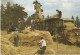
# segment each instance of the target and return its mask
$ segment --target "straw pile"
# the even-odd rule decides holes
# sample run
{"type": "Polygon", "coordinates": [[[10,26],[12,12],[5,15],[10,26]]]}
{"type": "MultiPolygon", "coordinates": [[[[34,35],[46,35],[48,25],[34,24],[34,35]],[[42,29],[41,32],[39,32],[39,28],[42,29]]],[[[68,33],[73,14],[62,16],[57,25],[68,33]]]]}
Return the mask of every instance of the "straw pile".
{"type": "MultiPolygon", "coordinates": [[[[47,42],[47,45],[52,45],[52,41],[53,43],[52,38],[52,37],[49,32],[45,31],[40,31],[36,30],[32,32],[31,33],[30,29],[26,29],[22,31],[23,32],[18,34],[19,40],[19,46],[17,47],[15,47],[13,43],[14,43],[14,32],[13,32],[9,34],[5,33],[7,32],[2,32],[1,41],[1,51],[2,55],[9,55],[22,54],[22,55],[25,54],[34,54],[38,49],[39,48],[38,44],[41,39],[40,39],[42,35],[47,42]],[[4,34],[5,34],[5,35],[4,36],[4,34]],[[34,51],[34,49],[35,49],[35,50],[34,51]]],[[[51,48],[51,47],[50,46],[50,48],[51,48]]],[[[51,51],[52,51],[52,50],[51,49],[51,51]]],[[[49,50],[49,52],[50,52],[50,51],[49,50]]]]}
{"type": "MultiPolygon", "coordinates": [[[[19,40],[19,46],[38,46],[38,44],[41,39],[41,37],[44,37],[45,41],[46,39],[47,45],[51,45],[53,41],[52,38],[52,37],[49,32],[45,31],[40,31],[36,30],[31,32],[30,29],[26,29],[22,31],[23,32],[18,34],[19,40]]],[[[14,35],[9,39],[10,41],[10,42],[14,43],[14,35]]]]}
{"type": "Polygon", "coordinates": [[[59,18],[59,14],[53,14],[55,15],[51,16],[51,18],[59,18]]]}
{"type": "Polygon", "coordinates": [[[68,41],[74,44],[75,42],[76,44],[77,38],[80,43],[80,37],[76,35],[78,34],[74,33],[77,32],[79,35],[79,32],[75,31],[76,32],[70,31],[65,30],[64,33],[68,39],[68,41]]]}
{"type": "Polygon", "coordinates": [[[13,45],[13,44],[9,42],[10,41],[2,36],[1,39],[1,51],[2,55],[14,55],[16,53],[16,49],[13,45]]]}
{"type": "Polygon", "coordinates": [[[71,30],[76,28],[74,24],[71,22],[67,22],[63,24],[66,26],[66,30],[71,30]]]}
{"type": "MultiPolygon", "coordinates": [[[[68,41],[72,43],[75,43],[77,40],[77,36],[75,36],[75,33],[71,30],[73,29],[77,29],[77,27],[75,27],[74,23],[70,22],[65,22],[64,25],[66,26],[65,31],[67,38],[68,36],[68,41]],[[70,31],[71,32],[66,32],[66,31],[70,31]]],[[[80,38],[78,38],[78,42],[80,39],[80,38]]],[[[78,32],[78,34],[79,34],[79,33],[78,32]]]]}
{"type": "Polygon", "coordinates": [[[69,40],[68,41],[72,43],[75,43],[77,39],[75,35],[75,33],[71,32],[67,32],[70,34],[68,36],[69,40]]]}

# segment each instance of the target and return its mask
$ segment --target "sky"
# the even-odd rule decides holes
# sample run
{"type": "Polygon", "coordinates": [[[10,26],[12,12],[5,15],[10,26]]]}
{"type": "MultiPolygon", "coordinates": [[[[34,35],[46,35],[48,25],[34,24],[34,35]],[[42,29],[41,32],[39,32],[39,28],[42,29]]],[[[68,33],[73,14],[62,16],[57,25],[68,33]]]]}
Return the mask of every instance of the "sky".
{"type": "MultiPolygon", "coordinates": [[[[78,16],[80,19],[80,0],[37,0],[41,3],[42,7],[41,8],[43,9],[43,13],[42,13],[46,18],[49,14],[49,16],[52,16],[57,13],[56,10],[57,9],[61,10],[62,12],[62,18],[71,18],[73,14],[74,18],[76,18],[78,16]]],[[[16,3],[24,7],[26,9],[24,11],[28,13],[28,17],[29,16],[35,13],[33,1],[36,1],[34,0],[2,0],[2,3],[5,4],[6,4],[7,1],[10,1],[12,3],[16,3]]]]}

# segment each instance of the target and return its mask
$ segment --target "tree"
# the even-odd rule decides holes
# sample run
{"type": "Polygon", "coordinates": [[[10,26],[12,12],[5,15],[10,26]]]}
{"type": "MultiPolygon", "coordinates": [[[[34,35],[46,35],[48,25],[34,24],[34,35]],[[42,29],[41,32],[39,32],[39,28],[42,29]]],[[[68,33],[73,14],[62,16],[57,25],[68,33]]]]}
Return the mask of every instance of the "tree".
{"type": "Polygon", "coordinates": [[[26,22],[26,23],[28,26],[31,25],[31,19],[34,18],[34,20],[36,15],[35,14],[31,14],[33,15],[29,16],[26,22]]]}
{"type": "Polygon", "coordinates": [[[1,8],[1,13],[3,16],[5,9],[3,5],[2,3],[1,8]]]}
{"type": "Polygon", "coordinates": [[[74,19],[74,17],[72,16],[73,21],[74,19]]]}
{"type": "Polygon", "coordinates": [[[79,17],[77,15],[76,20],[76,24],[78,28],[80,24],[79,23],[79,17]]]}
{"type": "Polygon", "coordinates": [[[49,14],[47,17],[48,18],[50,18],[49,14]]]}
{"type": "Polygon", "coordinates": [[[35,12],[34,14],[33,14],[30,16],[28,18],[26,22],[27,26],[30,26],[31,24],[31,19],[35,19],[35,21],[40,21],[40,19],[36,14],[35,12]]]}
{"type": "Polygon", "coordinates": [[[4,27],[5,29],[4,23],[5,25],[5,18],[4,20],[5,16],[5,8],[2,3],[1,8],[1,19],[2,17],[1,22],[1,27],[4,27]],[[3,23],[3,21],[4,21],[4,22],[3,23]]]}
{"type": "Polygon", "coordinates": [[[1,8],[2,9],[1,12],[2,12],[1,15],[1,23],[2,21],[1,26],[2,24],[1,28],[4,29],[8,29],[11,24],[12,22],[14,26],[17,27],[19,18],[21,18],[22,24],[22,28],[26,27],[25,26],[24,18],[27,17],[28,14],[25,12],[24,11],[25,8],[17,4],[15,4],[11,6],[9,5],[12,5],[8,2],[6,5],[5,9],[2,3],[1,8]]]}

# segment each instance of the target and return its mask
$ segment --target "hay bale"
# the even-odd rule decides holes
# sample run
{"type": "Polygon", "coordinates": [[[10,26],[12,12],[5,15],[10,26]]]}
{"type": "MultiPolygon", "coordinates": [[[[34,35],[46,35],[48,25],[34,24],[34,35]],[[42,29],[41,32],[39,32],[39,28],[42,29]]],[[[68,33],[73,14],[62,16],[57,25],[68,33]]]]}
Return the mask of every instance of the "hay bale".
{"type": "Polygon", "coordinates": [[[22,33],[26,34],[30,32],[31,32],[29,28],[22,30],[22,33]]]}
{"type": "Polygon", "coordinates": [[[9,42],[9,40],[3,37],[1,37],[1,54],[4,55],[12,55],[16,54],[16,49],[13,45],[13,44],[9,42]]]}
{"type": "Polygon", "coordinates": [[[32,52],[32,55],[35,51],[33,49],[38,49],[36,48],[32,48],[30,47],[35,46],[37,47],[39,45],[37,45],[41,39],[41,37],[42,35],[47,42],[47,45],[52,45],[53,39],[52,41],[52,37],[49,32],[44,31],[40,31],[36,30],[33,32],[30,31],[30,29],[26,29],[22,31],[23,32],[18,34],[19,38],[19,44],[20,46],[19,47],[15,47],[13,43],[14,43],[14,32],[10,34],[6,34],[6,35],[3,34],[1,38],[1,51],[2,55],[10,55],[21,54],[25,53],[23,54],[31,54],[32,52]],[[27,51],[31,51],[30,53],[27,51]],[[31,46],[29,47],[27,46],[31,46]],[[31,50],[29,49],[31,48],[31,49],[31,50]],[[29,31],[28,32],[28,30],[29,30],[29,31]],[[26,34],[26,32],[27,32],[27,33],[26,34]],[[20,47],[21,46],[23,47],[20,47]]]}
{"type": "Polygon", "coordinates": [[[75,36],[75,33],[71,31],[69,32],[65,32],[65,35],[67,36],[65,36],[70,43],[74,44],[76,42],[77,38],[77,36],[75,36]]]}
{"type": "MultiPolygon", "coordinates": [[[[40,41],[42,36],[43,36],[47,43],[47,45],[48,45],[52,44],[53,40],[52,41],[52,37],[49,32],[45,31],[40,31],[36,30],[32,32],[31,31],[27,31],[28,30],[30,29],[26,29],[26,32],[24,29],[23,32],[24,33],[20,33],[18,34],[19,40],[19,46],[37,46],[39,42],[40,41]],[[25,33],[28,32],[27,34],[25,33]]],[[[10,41],[10,42],[14,43],[14,36],[13,36],[9,39],[10,41]]]]}
{"type": "Polygon", "coordinates": [[[45,54],[50,54],[55,55],[55,51],[52,49],[47,49],[45,52],[45,54]]]}
{"type": "Polygon", "coordinates": [[[76,42],[76,38],[75,33],[71,32],[68,33],[71,35],[68,36],[69,40],[69,42],[74,43],[76,42]]]}
{"type": "Polygon", "coordinates": [[[8,39],[15,34],[13,33],[15,32],[11,32],[9,35],[7,32],[7,31],[1,31],[1,37],[4,37],[1,39],[5,38],[8,39]]]}
{"type": "Polygon", "coordinates": [[[6,35],[7,33],[7,31],[1,31],[1,35],[6,35]]]}
{"type": "Polygon", "coordinates": [[[1,44],[1,54],[4,55],[13,55],[17,53],[16,50],[16,48],[11,45],[1,44]]]}
{"type": "Polygon", "coordinates": [[[76,28],[78,27],[75,27],[74,23],[70,22],[65,22],[64,25],[66,26],[66,30],[71,30],[76,28]]]}
{"type": "Polygon", "coordinates": [[[53,14],[55,15],[51,16],[51,18],[59,18],[59,14],[53,14]]]}
{"type": "Polygon", "coordinates": [[[9,51],[7,47],[3,44],[1,44],[1,54],[4,55],[9,54],[9,51]]]}
{"type": "Polygon", "coordinates": [[[10,41],[2,36],[1,39],[1,44],[12,45],[12,43],[10,43],[10,41]]]}

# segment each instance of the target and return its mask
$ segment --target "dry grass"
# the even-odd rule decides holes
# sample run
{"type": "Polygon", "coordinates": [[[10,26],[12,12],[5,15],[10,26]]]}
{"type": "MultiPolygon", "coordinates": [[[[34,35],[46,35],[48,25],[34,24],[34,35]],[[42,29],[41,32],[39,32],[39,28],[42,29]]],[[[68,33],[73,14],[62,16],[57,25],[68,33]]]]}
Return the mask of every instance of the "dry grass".
{"type": "MultiPolygon", "coordinates": [[[[74,23],[70,22],[65,22],[64,25],[66,26],[65,31],[66,34],[65,35],[70,39],[68,41],[72,43],[75,43],[77,39],[77,35],[76,37],[75,32],[71,31],[74,29],[77,29],[77,27],[75,27],[74,23]],[[66,32],[66,30],[69,31],[71,32],[66,32]]],[[[79,39],[80,41],[80,38],[78,38],[79,39]]]]}
{"type": "Polygon", "coordinates": [[[41,39],[42,35],[47,42],[47,45],[51,45],[53,42],[52,38],[49,32],[44,31],[40,31],[36,30],[33,32],[30,31],[30,29],[26,29],[21,32],[23,33],[19,33],[18,37],[19,35],[19,46],[17,47],[15,47],[13,43],[14,41],[14,32],[10,33],[12,34],[7,34],[6,32],[2,32],[1,44],[2,42],[1,47],[2,48],[1,51],[2,55],[9,54],[11,55],[14,54],[12,55],[17,54],[36,54],[34,53],[38,51],[36,50],[39,50],[38,44],[41,39]],[[4,34],[3,35],[3,33],[4,33],[4,34]],[[4,35],[5,34],[7,35],[4,35]],[[34,51],[34,49],[35,49],[35,50],[34,51]]]}
{"type": "Polygon", "coordinates": [[[59,14],[53,14],[55,15],[51,16],[51,18],[59,18],[59,14]]]}
{"type": "Polygon", "coordinates": [[[52,46],[51,46],[55,51],[56,54],[80,54],[80,47],[75,46],[71,45],[66,45],[59,43],[55,42],[54,41],[52,46]],[[58,47],[57,48],[57,46],[58,46],[58,47]]]}
{"type": "Polygon", "coordinates": [[[76,27],[75,27],[74,23],[70,22],[65,22],[64,25],[66,26],[66,30],[70,30],[78,28],[76,27]]]}
{"type": "Polygon", "coordinates": [[[10,41],[6,38],[5,39],[2,35],[1,40],[1,51],[2,55],[10,54],[13,55],[15,52],[16,54],[16,49],[10,41]]]}
{"type": "MultiPolygon", "coordinates": [[[[30,31],[30,29],[27,29],[23,30],[23,32],[18,34],[19,40],[19,46],[37,46],[39,42],[41,40],[41,36],[42,38],[43,36],[46,41],[48,46],[49,45],[52,44],[53,40],[52,41],[52,37],[49,32],[44,31],[40,31],[36,30],[33,32],[30,31]]],[[[10,40],[9,38],[10,42],[12,42],[13,44],[14,40],[14,36],[15,35],[11,36],[10,40]]]]}
{"type": "MultiPolygon", "coordinates": [[[[20,33],[19,35],[22,34],[23,36],[22,37],[20,37],[22,41],[24,39],[30,38],[28,41],[30,40],[31,41],[33,39],[34,39],[32,36],[34,35],[34,36],[37,36],[35,37],[35,40],[39,34],[40,36],[46,36],[44,37],[46,40],[50,40],[47,42],[48,43],[47,51],[46,51],[48,54],[52,54],[53,53],[53,54],[56,53],[56,54],[80,54],[80,48],[76,46],[73,46],[73,45],[71,46],[70,45],[65,45],[60,43],[58,43],[58,52],[57,52],[57,42],[52,42],[52,40],[51,39],[52,37],[50,37],[49,33],[44,31],[37,31],[36,29],[35,33],[34,32],[29,32],[28,30],[27,33],[25,32],[25,33],[20,33]],[[31,37],[26,36],[26,34],[30,35],[31,37]],[[50,37],[50,39],[46,39],[50,37]],[[30,33],[33,33],[32,35],[30,33]],[[44,33],[46,33],[45,35],[44,33]],[[46,37],[49,36],[49,37],[46,37]],[[38,33],[40,33],[38,34],[38,33]],[[25,35],[24,35],[25,34],[25,35]],[[24,36],[25,36],[25,37],[24,36]],[[23,37],[23,38],[22,38],[23,37]],[[27,37],[27,38],[26,37],[27,37]],[[31,38],[32,38],[32,39],[31,38]],[[30,39],[31,39],[31,40],[30,39]],[[49,43],[48,42],[49,42],[49,43]],[[50,43],[51,42],[51,43],[50,43]],[[50,51],[50,52],[49,52],[50,51]]],[[[32,43],[35,44],[35,46],[28,46],[28,45],[23,46],[23,45],[16,47],[12,44],[12,42],[9,41],[10,38],[13,37],[13,35],[14,33],[8,34],[4,31],[4,32],[2,32],[2,36],[1,36],[1,53],[2,53],[2,55],[5,55],[6,53],[8,55],[10,54],[10,55],[15,55],[15,54],[17,55],[20,54],[20,55],[24,55],[25,54],[25,55],[31,54],[31,55],[34,55],[36,51],[37,52],[39,50],[39,46],[35,44],[36,42],[32,43]],[[5,34],[5,35],[4,35],[5,34]]],[[[40,40],[39,38],[38,40],[40,40]]],[[[25,42],[26,40],[24,40],[25,42]]],[[[14,40],[12,39],[12,40],[14,40]]],[[[40,37],[39,37],[40,38],[40,37]]],[[[37,42],[38,42],[38,41],[37,42]]]]}

